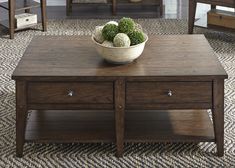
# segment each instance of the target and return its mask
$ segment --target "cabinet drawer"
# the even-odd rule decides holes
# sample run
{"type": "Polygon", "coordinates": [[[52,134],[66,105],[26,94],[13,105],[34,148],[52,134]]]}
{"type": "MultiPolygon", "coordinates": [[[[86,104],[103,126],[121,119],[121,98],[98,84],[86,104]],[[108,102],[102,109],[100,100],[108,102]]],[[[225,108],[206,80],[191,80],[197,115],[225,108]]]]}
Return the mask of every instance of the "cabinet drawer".
{"type": "Polygon", "coordinates": [[[28,102],[31,103],[74,103],[78,104],[93,103],[99,104],[100,103],[113,103],[113,83],[111,82],[72,82],[60,83],[48,82],[45,82],[41,83],[29,83],[28,88],[28,102]]]}
{"type": "Polygon", "coordinates": [[[126,100],[127,104],[149,104],[170,103],[210,103],[212,100],[212,86],[211,82],[130,82],[128,83],[127,84],[127,89],[126,100]]]}
{"type": "Polygon", "coordinates": [[[209,26],[212,25],[224,27],[228,28],[235,29],[235,16],[234,12],[231,12],[219,10],[215,9],[217,10],[212,10],[207,13],[207,23],[209,26]]]}

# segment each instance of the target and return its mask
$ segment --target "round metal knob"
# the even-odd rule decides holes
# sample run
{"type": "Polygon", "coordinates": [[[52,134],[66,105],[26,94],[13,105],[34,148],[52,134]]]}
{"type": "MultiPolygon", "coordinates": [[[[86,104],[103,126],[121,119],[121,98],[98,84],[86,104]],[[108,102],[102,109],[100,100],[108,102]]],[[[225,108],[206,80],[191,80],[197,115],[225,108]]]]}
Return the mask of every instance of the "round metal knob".
{"type": "Polygon", "coordinates": [[[171,90],[169,90],[167,94],[170,98],[173,94],[171,90]]]}
{"type": "Polygon", "coordinates": [[[74,95],[74,91],[70,90],[69,92],[68,90],[68,96],[71,97],[74,95]]]}

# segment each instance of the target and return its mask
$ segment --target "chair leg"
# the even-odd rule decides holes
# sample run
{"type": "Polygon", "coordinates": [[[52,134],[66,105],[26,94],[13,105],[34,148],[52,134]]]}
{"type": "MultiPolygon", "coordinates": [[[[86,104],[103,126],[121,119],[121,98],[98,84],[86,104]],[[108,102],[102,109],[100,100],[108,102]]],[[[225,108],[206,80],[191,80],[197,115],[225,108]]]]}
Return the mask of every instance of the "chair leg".
{"type": "Polygon", "coordinates": [[[197,4],[196,0],[189,0],[189,8],[188,23],[188,34],[192,34],[193,33],[193,29],[195,20],[196,8],[197,4]]]}
{"type": "Polygon", "coordinates": [[[15,0],[8,0],[9,10],[9,29],[10,39],[14,39],[15,24],[15,0]]]}
{"type": "Polygon", "coordinates": [[[46,30],[47,32],[47,22],[46,7],[46,0],[40,0],[41,6],[41,13],[42,25],[44,33],[46,30]]]}

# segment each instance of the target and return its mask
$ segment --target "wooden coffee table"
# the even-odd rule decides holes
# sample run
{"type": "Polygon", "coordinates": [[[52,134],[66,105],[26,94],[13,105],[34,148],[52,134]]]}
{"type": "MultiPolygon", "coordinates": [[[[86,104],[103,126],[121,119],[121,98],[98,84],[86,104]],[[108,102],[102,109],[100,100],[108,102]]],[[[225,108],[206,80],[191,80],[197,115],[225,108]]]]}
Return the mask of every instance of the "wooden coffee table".
{"type": "Polygon", "coordinates": [[[64,36],[50,37],[44,36],[35,37],[32,41],[11,77],[16,81],[16,153],[20,158],[23,154],[23,146],[25,142],[38,142],[42,143],[57,142],[115,142],[117,146],[117,156],[122,156],[123,152],[124,142],[200,142],[207,141],[216,143],[218,156],[223,156],[224,152],[224,79],[228,77],[225,71],[214,54],[212,49],[203,35],[189,35],[155,36],[151,35],[142,56],[133,63],[125,65],[112,65],[105,62],[96,52],[89,36],[74,36],[70,37],[64,36]],[[212,109],[213,119],[213,125],[208,115],[206,109],[212,109]]]}

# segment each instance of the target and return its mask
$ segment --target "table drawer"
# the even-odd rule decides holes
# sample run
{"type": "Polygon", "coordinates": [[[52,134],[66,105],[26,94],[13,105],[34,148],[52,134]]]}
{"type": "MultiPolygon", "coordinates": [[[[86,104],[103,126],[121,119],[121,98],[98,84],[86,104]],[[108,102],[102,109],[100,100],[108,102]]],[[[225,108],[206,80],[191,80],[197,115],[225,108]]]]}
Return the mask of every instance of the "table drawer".
{"type": "Polygon", "coordinates": [[[129,82],[127,84],[126,103],[129,104],[149,104],[170,103],[210,103],[212,100],[212,86],[211,82],[129,82]]]}
{"type": "Polygon", "coordinates": [[[40,83],[34,82],[36,83],[29,83],[28,88],[28,102],[31,103],[48,103],[46,104],[53,103],[74,103],[78,104],[95,103],[97,104],[102,103],[113,103],[113,83],[111,82],[68,82],[62,83],[46,82],[40,83]]]}

